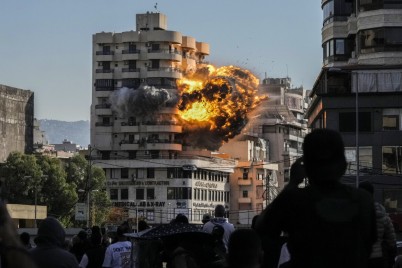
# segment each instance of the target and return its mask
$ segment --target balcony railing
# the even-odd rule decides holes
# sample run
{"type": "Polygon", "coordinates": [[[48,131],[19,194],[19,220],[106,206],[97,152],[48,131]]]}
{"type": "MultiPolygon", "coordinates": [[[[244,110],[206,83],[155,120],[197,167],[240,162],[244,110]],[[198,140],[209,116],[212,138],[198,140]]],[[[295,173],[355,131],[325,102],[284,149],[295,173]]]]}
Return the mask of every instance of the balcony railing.
{"type": "Polygon", "coordinates": [[[108,122],[110,123],[101,122],[97,122],[96,121],[95,126],[99,127],[97,126],[108,127],[114,126],[113,125],[113,123],[108,122]]]}
{"type": "Polygon", "coordinates": [[[140,52],[140,50],[136,49],[130,49],[128,50],[122,50],[122,54],[139,54],[140,52]]]}
{"type": "Polygon", "coordinates": [[[148,49],[148,53],[158,53],[173,54],[181,55],[181,52],[180,51],[170,50],[165,50],[157,49],[159,50],[148,49]]]}
{"type": "Polygon", "coordinates": [[[107,109],[111,107],[111,104],[107,103],[102,103],[104,104],[99,104],[95,105],[95,109],[107,109]]]}
{"type": "Polygon", "coordinates": [[[114,89],[114,87],[96,87],[95,90],[98,91],[113,91],[114,89]]]}
{"type": "Polygon", "coordinates": [[[113,73],[114,71],[114,69],[96,69],[96,73],[113,73]]]}
{"type": "Polygon", "coordinates": [[[158,68],[148,67],[148,71],[157,71],[172,72],[177,72],[181,73],[182,72],[179,68],[171,67],[162,67],[158,68]]]}
{"type": "Polygon", "coordinates": [[[123,67],[122,72],[140,72],[140,69],[138,68],[124,68],[123,67]]]}
{"type": "Polygon", "coordinates": [[[96,55],[114,55],[114,52],[112,51],[96,51],[96,55]]]}

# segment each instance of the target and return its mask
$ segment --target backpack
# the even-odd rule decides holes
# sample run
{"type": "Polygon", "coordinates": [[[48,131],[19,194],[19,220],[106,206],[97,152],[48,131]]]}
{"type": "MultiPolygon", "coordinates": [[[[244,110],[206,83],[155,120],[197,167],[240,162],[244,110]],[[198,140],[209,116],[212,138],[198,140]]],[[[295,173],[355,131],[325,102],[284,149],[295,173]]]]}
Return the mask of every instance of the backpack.
{"type": "Polygon", "coordinates": [[[218,224],[214,224],[211,234],[213,238],[215,246],[215,251],[219,258],[224,258],[226,255],[226,249],[225,245],[223,241],[225,230],[223,226],[218,224]]]}

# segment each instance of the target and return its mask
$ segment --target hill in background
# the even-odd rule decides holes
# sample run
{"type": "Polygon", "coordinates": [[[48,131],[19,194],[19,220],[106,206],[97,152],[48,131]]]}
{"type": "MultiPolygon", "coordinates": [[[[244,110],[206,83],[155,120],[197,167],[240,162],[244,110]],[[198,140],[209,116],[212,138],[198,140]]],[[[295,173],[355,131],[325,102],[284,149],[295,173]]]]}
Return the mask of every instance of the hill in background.
{"type": "Polygon", "coordinates": [[[38,120],[41,131],[45,131],[46,137],[50,144],[60,144],[66,139],[70,141],[83,147],[87,147],[90,142],[90,122],[82,120],[82,121],[69,122],[56,120],[42,119],[38,120]]]}

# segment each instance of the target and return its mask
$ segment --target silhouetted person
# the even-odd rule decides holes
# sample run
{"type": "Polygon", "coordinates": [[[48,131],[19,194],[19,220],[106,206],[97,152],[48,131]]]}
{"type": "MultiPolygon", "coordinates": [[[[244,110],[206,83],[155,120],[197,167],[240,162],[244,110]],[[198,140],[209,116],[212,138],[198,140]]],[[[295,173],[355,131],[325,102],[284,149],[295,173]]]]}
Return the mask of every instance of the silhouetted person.
{"type": "MultiPolygon", "coordinates": [[[[379,267],[390,268],[393,266],[394,260],[396,256],[396,237],[394,229],[392,222],[385,209],[382,205],[377,202],[374,202],[375,208],[376,218],[377,236],[377,240],[374,244],[372,250],[369,262],[369,268],[374,268],[379,267]]],[[[366,181],[359,184],[359,188],[367,191],[372,195],[374,195],[374,187],[370,182],[366,181]]]]}
{"type": "Polygon", "coordinates": [[[183,214],[178,214],[175,219],[174,223],[181,223],[188,224],[189,222],[188,218],[183,214]]]}
{"type": "Polygon", "coordinates": [[[372,197],[366,192],[341,184],[340,179],[346,170],[347,164],[344,152],[344,146],[340,133],[327,129],[318,129],[313,131],[305,137],[303,148],[304,169],[310,184],[304,188],[293,188],[282,191],[274,201],[266,208],[258,219],[256,229],[261,237],[265,254],[263,267],[276,267],[277,263],[270,262],[269,252],[272,241],[277,241],[283,231],[289,235],[287,245],[291,258],[288,267],[331,268],[346,268],[367,267],[372,245],[376,239],[375,215],[372,197]]]}
{"type": "Polygon", "coordinates": [[[150,228],[147,223],[143,220],[140,220],[138,223],[138,232],[140,232],[150,228]]]}
{"type": "Polygon", "coordinates": [[[210,221],[211,217],[212,216],[208,213],[207,213],[203,215],[202,222],[204,225],[208,222],[210,221]]]}
{"type": "Polygon", "coordinates": [[[229,240],[228,249],[228,253],[227,260],[228,268],[259,268],[262,263],[263,252],[262,250],[260,237],[258,235],[254,230],[250,229],[240,229],[234,231],[231,235],[229,240]]]}
{"type": "Polygon", "coordinates": [[[81,262],[81,260],[84,254],[89,247],[88,235],[86,231],[82,230],[81,229],[77,235],[73,237],[72,242],[72,246],[70,250],[70,252],[76,256],[78,262],[81,262]]]}
{"type": "Polygon", "coordinates": [[[31,255],[38,267],[71,268],[78,268],[78,263],[74,255],[62,248],[63,244],[65,241],[65,232],[59,221],[56,218],[48,217],[40,223],[38,230],[38,234],[34,241],[37,246],[30,251],[31,255]]]}
{"type": "Polygon", "coordinates": [[[95,226],[94,226],[90,229],[92,229],[90,240],[90,244],[91,244],[89,249],[87,249],[81,260],[79,264],[80,268],[98,268],[102,267],[105,255],[106,247],[102,245],[102,235],[99,227],[95,226]]]}
{"type": "Polygon", "coordinates": [[[215,208],[215,218],[212,219],[203,226],[203,230],[208,233],[212,233],[216,225],[222,226],[224,230],[223,238],[223,242],[227,251],[228,244],[229,238],[231,234],[234,230],[234,228],[233,224],[229,223],[227,219],[225,217],[225,209],[223,205],[217,205],[215,208]]]}
{"type": "Polygon", "coordinates": [[[30,240],[30,234],[26,232],[24,232],[20,234],[20,239],[23,245],[26,249],[31,249],[32,247],[30,240]]]}

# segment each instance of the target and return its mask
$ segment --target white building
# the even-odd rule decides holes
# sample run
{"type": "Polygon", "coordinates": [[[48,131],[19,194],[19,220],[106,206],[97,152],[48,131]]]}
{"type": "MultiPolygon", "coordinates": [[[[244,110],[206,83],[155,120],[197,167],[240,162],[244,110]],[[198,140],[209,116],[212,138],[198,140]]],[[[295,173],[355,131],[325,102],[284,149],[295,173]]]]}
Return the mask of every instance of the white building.
{"type": "Polygon", "coordinates": [[[224,204],[229,210],[229,176],[235,165],[235,161],[216,158],[206,151],[192,152],[183,143],[183,128],[178,122],[178,113],[174,100],[177,96],[176,81],[182,77],[182,72],[191,72],[203,63],[204,57],[209,55],[209,44],[198,42],[192,37],[183,35],[179,32],[167,30],[167,17],[160,13],[148,13],[136,15],[136,30],[119,33],[98,33],[93,36],[93,59],[92,66],[93,72],[91,118],[91,142],[93,163],[105,169],[107,180],[107,189],[115,206],[125,208],[130,219],[144,214],[148,222],[165,223],[179,213],[186,214],[191,222],[200,223],[203,213],[210,212],[218,204],[224,204]]]}

